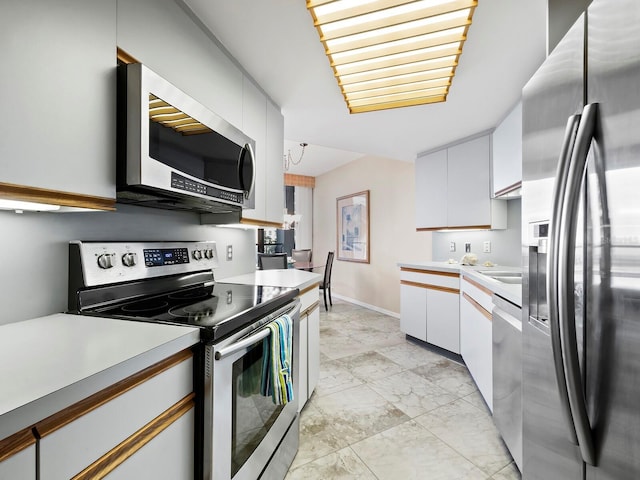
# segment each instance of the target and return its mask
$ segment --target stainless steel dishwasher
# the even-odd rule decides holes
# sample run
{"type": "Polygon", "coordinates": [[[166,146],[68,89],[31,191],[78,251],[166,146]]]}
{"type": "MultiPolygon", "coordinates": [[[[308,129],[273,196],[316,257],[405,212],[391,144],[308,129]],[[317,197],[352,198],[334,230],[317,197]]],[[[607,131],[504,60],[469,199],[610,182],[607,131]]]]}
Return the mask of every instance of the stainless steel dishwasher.
{"type": "Polygon", "coordinates": [[[493,357],[493,409],[494,421],[508,448],[518,468],[522,471],[522,349],[522,333],[521,308],[498,295],[493,295],[493,305],[492,351],[493,357]]]}

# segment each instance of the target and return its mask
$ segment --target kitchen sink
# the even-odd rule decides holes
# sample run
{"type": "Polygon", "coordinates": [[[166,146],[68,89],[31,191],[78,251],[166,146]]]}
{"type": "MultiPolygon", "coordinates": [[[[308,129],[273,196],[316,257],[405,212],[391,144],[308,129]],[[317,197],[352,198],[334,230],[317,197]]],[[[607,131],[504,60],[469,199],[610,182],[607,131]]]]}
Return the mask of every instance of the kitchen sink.
{"type": "Polygon", "coordinates": [[[522,280],[521,276],[491,276],[491,278],[492,278],[503,283],[512,284],[521,284],[522,280]]]}
{"type": "Polygon", "coordinates": [[[516,277],[521,278],[522,274],[521,272],[511,271],[500,271],[488,270],[484,270],[479,272],[479,273],[492,277],[516,277]]]}

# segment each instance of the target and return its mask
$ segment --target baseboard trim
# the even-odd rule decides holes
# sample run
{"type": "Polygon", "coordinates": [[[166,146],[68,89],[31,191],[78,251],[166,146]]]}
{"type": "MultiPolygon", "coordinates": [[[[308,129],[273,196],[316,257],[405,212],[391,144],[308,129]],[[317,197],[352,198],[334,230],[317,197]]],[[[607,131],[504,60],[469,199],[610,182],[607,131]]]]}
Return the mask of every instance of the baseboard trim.
{"type": "Polygon", "coordinates": [[[400,314],[395,312],[390,311],[361,301],[332,292],[332,298],[337,298],[341,300],[361,306],[368,309],[373,310],[398,319],[400,318],[400,314]]]}

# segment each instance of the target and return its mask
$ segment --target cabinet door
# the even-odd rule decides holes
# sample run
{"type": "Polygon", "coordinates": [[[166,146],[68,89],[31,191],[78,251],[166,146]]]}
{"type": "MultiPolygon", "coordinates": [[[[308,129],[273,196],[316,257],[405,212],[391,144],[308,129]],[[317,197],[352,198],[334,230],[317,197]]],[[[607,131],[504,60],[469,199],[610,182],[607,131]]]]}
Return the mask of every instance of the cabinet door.
{"type": "Polygon", "coordinates": [[[63,0],[58,2],[37,0],[25,2],[4,2],[0,19],[0,40],[4,75],[0,76],[3,115],[0,124],[0,182],[115,199],[115,162],[116,26],[116,1],[63,0]]]}
{"type": "Polygon", "coordinates": [[[408,335],[423,341],[427,341],[427,289],[425,288],[408,285],[401,285],[401,316],[400,323],[401,331],[408,335]]]}
{"type": "Polygon", "coordinates": [[[460,346],[461,354],[479,390],[488,406],[492,410],[493,395],[492,384],[492,324],[489,313],[485,311],[466,297],[462,295],[460,305],[460,346]]]}
{"type": "Polygon", "coordinates": [[[427,341],[432,344],[440,347],[455,353],[460,353],[460,335],[459,314],[460,298],[458,294],[432,289],[427,289],[427,341]]]}
{"type": "Polygon", "coordinates": [[[319,304],[308,314],[308,395],[310,398],[319,380],[320,366],[320,309],[319,304]]]}
{"type": "Polygon", "coordinates": [[[5,479],[36,480],[36,441],[29,429],[17,433],[6,439],[0,441],[0,479],[5,479]]]}
{"type": "Polygon", "coordinates": [[[447,199],[447,150],[443,149],[417,158],[415,164],[415,194],[416,228],[441,228],[448,226],[447,211],[442,205],[447,199]]]}
{"type": "Polygon", "coordinates": [[[194,429],[195,421],[193,408],[170,425],[158,435],[115,469],[104,478],[108,480],[155,479],[190,480],[194,479],[194,429]]]}
{"type": "Polygon", "coordinates": [[[256,142],[254,154],[256,164],[254,194],[254,204],[252,209],[244,209],[242,213],[243,218],[248,218],[260,220],[264,220],[267,197],[266,190],[266,172],[267,168],[266,155],[266,114],[267,102],[266,98],[254,84],[244,77],[243,82],[243,116],[242,131],[256,142]]]}
{"type": "Polygon", "coordinates": [[[522,177],[522,104],[520,101],[516,106],[507,116],[496,129],[493,133],[492,150],[492,163],[493,189],[494,195],[506,193],[515,186],[521,183],[522,177]]]}
{"type": "Polygon", "coordinates": [[[491,225],[490,156],[490,136],[486,135],[448,148],[447,205],[448,227],[491,225]]]}
{"type": "Polygon", "coordinates": [[[284,118],[280,111],[280,109],[269,101],[267,101],[266,128],[266,190],[265,219],[271,222],[282,224],[284,218],[283,214],[285,206],[284,191],[284,168],[283,164],[284,146],[284,118]]]}
{"type": "Polygon", "coordinates": [[[304,406],[305,405],[309,395],[308,390],[308,327],[309,323],[307,314],[300,317],[300,339],[299,344],[298,389],[298,411],[301,411],[304,406]]]}

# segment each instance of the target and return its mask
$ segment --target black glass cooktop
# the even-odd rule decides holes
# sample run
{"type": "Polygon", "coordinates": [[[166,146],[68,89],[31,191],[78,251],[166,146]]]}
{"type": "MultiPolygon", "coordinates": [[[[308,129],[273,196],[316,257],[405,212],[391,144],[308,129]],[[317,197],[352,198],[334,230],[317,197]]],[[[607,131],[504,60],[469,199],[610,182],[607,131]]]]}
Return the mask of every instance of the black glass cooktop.
{"type": "Polygon", "coordinates": [[[203,335],[204,339],[220,339],[250,323],[276,310],[297,297],[298,290],[280,287],[260,286],[217,283],[205,287],[199,286],[144,298],[83,312],[101,316],[196,327],[204,329],[203,335]]]}

